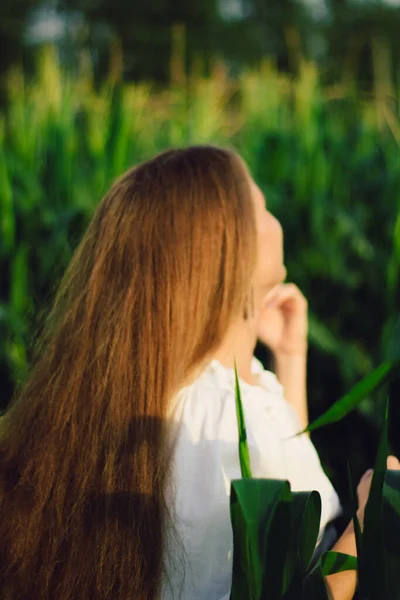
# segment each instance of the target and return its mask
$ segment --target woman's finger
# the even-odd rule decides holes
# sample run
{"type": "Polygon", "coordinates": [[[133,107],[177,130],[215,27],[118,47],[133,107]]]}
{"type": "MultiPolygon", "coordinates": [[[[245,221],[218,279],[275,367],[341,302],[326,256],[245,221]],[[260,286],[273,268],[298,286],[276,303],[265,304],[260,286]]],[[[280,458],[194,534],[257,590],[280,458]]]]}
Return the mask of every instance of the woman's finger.
{"type": "Polygon", "coordinates": [[[281,304],[290,300],[295,300],[297,305],[299,303],[304,304],[305,308],[307,305],[307,301],[299,289],[295,284],[291,283],[285,284],[280,284],[271,290],[265,297],[263,301],[263,305],[281,304]]]}
{"type": "Polygon", "coordinates": [[[364,474],[361,479],[367,479],[371,477],[372,477],[373,473],[373,469],[368,469],[364,474]]]}
{"type": "Polygon", "coordinates": [[[279,295],[283,284],[279,284],[275,286],[266,294],[266,295],[263,299],[263,304],[266,304],[270,302],[275,300],[279,295]]]}
{"type": "Polygon", "coordinates": [[[387,469],[392,470],[400,470],[400,462],[397,458],[397,457],[391,455],[387,457],[387,469]]]}
{"type": "MultiPolygon", "coordinates": [[[[400,470],[400,462],[398,458],[392,455],[391,455],[387,457],[387,469],[392,470],[400,470]]],[[[373,469],[368,469],[364,474],[361,479],[371,477],[373,474],[373,469]]]]}

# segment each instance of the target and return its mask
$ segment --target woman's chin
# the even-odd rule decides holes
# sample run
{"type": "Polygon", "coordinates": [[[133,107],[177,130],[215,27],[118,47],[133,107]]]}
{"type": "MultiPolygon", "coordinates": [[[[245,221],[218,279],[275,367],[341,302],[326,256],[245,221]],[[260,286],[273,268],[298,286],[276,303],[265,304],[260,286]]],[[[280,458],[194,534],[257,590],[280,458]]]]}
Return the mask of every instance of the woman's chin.
{"type": "Polygon", "coordinates": [[[287,275],[287,269],[283,264],[279,270],[278,268],[273,278],[269,277],[268,281],[264,283],[261,287],[263,295],[271,291],[274,287],[283,283],[286,279],[287,275]]]}

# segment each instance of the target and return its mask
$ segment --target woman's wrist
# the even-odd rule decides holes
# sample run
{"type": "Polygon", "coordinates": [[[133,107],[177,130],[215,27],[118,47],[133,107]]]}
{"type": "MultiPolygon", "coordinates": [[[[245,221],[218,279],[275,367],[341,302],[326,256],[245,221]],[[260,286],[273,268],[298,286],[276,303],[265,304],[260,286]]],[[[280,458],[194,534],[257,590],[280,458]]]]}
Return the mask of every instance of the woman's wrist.
{"type": "MultiPolygon", "coordinates": [[[[353,599],[356,590],[357,582],[357,574],[356,570],[350,570],[348,571],[340,572],[326,576],[325,579],[327,586],[329,598],[333,600],[349,600],[353,599]]],[[[357,557],[357,551],[354,530],[351,522],[342,535],[331,550],[352,556],[357,557]]]]}
{"type": "Polygon", "coordinates": [[[286,348],[274,350],[272,352],[275,362],[282,361],[286,361],[291,359],[306,358],[308,353],[308,343],[303,343],[305,344],[300,344],[287,350],[286,348]]]}
{"type": "MultiPolygon", "coordinates": [[[[343,533],[332,548],[333,550],[354,556],[357,556],[357,551],[355,534],[354,521],[352,518],[343,533]]],[[[357,512],[357,518],[360,523],[361,528],[362,526],[362,517],[359,509],[357,512]]]]}
{"type": "Polygon", "coordinates": [[[277,353],[273,354],[273,365],[275,373],[278,379],[283,386],[292,392],[292,390],[299,387],[306,393],[307,358],[307,351],[296,353],[277,353]]]}
{"type": "MultiPolygon", "coordinates": [[[[359,508],[356,513],[356,517],[360,526],[361,533],[363,531],[364,519],[364,509],[359,508]]],[[[355,533],[354,523],[354,519],[352,518],[349,523],[345,531],[345,533],[347,532],[351,534],[355,533]]]]}
{"type": "Polygon", "coordinates": [[[277,378],[283,387],[287,402],[293,406],[297,412],[302,429],[306,428],[308,424],[307,392],[306,385],[307,363],[307,352],[303,351],[300,353],[276,353],[274,356],[274,368],[277,378]]]}

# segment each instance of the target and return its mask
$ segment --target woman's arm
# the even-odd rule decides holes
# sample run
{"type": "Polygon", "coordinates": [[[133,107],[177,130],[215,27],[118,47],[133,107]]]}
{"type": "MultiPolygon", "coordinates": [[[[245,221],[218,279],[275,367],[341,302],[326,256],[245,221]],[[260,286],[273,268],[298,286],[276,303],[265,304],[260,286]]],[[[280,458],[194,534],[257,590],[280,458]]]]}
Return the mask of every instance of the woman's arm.
{"type": "Polygon", "coordinates": [[[303,430],[308,426],[308,416],[307,393],[306,381],[307,359],[307,350],[298,354],[290,354],[278,353],[274,354],[275,369],[276,375],[284,390],[285,398],[289,404],[293,406],[297,413],[303,430]]]}
{"type": "MultiPolygon", "coordinates": [[[[357,579],[357,572],[354,570],[350,570],[334,574],[325,577],[325,579],[330,597],[333,600],[352,600],[356,591],[357,579]]],[[[356,544],[353,523],[351,522],[345,531],[331,550],[353,556],[357,556],[356,544]]]]}
{"type": "Polygon", "coordinates": [[[283,386],[286,400],[293,406],[297,413],[300,421],[301,427],[305,429],[308,424],[308,414],[306,384],[308,316],[308,305],[304,296],[294,284],[279,284],[264,298],[257,323],[257,339],[266,345],[273,353],[277,378],[283,386]]]}

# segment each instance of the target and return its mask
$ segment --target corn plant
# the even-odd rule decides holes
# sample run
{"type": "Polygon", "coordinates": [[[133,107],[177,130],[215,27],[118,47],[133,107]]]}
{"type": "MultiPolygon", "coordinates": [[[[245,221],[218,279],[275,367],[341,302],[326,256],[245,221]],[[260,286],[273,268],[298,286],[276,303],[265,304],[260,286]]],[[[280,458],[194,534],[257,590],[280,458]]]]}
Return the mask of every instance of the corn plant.
{"type": "MultiPolygon", "coordinates": [[[[330,600],[324,576],[347,570],[357,570],[359,600],[394,600],[400,597],[400,471],[388,471],[385,466],[388,453],[388,411],[387,407],[368,500],[365,510],[363,534],[357,519],[351,477],[350,482],[354,507],[354,524],[358,558],[333,551],[325,552],[317,561],[313,560],[320,525],[321,499],[317,491],[291,493],[289,481],[252,479],[244,414],[236,365],[235,363],[236,399],[239,440],[239,451],[242,479],[231,481],[230,507],[234,549],[231,600],[330,600]]],[[[342,418],[357,406],[365,396],[396,377],[400,376],[400,338],[395,330],[386,362],[335,404],[330,410],[307,428],[308,432],[342,418]]]]}

